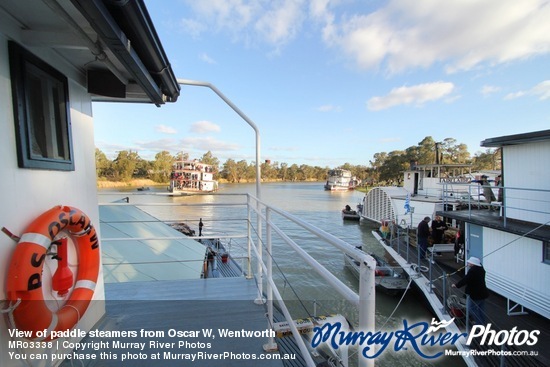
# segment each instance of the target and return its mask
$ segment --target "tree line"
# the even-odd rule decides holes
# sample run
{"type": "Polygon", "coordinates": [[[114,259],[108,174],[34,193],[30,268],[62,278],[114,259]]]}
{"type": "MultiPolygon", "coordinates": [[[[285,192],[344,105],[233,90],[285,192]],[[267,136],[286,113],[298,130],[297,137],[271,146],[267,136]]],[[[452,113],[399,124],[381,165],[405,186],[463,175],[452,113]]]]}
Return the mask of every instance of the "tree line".
{"type": "MultiPolygon", "coordinates": [[[[267,161],[261,163],[261,176],[263,181],[325,181],[329,168],[340,168],[349,170],[361,182],[366,185],[402,184],[402,172],[410,168],[411,164],[472,164],[472,171],[487,169],[496,170],[500,169],[500,150],[494,150],[488,149],[484,152],[477,153],[471,158],[466,145],[457,143],[455,139],[449,138],[437,143],[430,135],[416,145],[403,150],[375,153],[367,165],[353,165],[349,163],[345,163],[338,167],[326,167],[291,164],[267,161]]],[[[169,181],[173,163],[178,160],[189,160],[189,154],[182,152],[173,155],[167,151],[158,152],[152,161],[142,159],[136,151],[127,150],[119,151],[115,159],[110,160],[100,149],[96,148],[95,154],[97,178],[101,180],[120,181],[128,181],[134,179],[147,178],[159,183],[165,183],[169,181]]],[[[197,158],[200,162],[214,166],[214,179],[233,183],[256,181],[255,162],[249,162],[242,160],[227,159],[223,164],[209,151],[197,158]]]]}

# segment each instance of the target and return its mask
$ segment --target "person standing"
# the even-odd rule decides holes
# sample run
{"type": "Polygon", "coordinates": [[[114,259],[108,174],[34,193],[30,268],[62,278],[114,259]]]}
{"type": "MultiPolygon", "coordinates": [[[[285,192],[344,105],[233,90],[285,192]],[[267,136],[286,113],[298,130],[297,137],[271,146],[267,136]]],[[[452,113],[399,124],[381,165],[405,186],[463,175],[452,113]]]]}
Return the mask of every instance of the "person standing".
{"type": "Polygon", "coordinates": [[[489,182],[488,181],[488,176],[484,175],[483,175],[481,180],[481,184],[483,189],[483,196],[485,197],[485,201],[489,204],[489,208],[492,212],[493,208],[490,204],[492,203],[490,202],[496,201],[496,199],[493,192],[489,182]]]}
{"type": "Polygon", "coordinates": [[[464,278],[455,284],[451,284],[453,288],[461,288],[462,286],[466,286],[465,293],[469,296],[467,305],[469,313],[475,322],[478,324],[485,325],[485,300],[490,295],[485,280],[485,271],[478,257],[470,257],[467,261],[468,270],[464,278]]]}
{"type": "Polygon", "coordinates": [[[420,253],[420,258],[422,259],[426,257],[426,253],[428,245],[428,241],[430,234],[430,228],[428,224],[430,221],[430,217],[426,216],[419,224],[417,230],[417,237],[418,249],[420,253]]]}
{"type": "Polygon", "coordinates": [[[199,223],[199,237],[202,236],[202,230],[204,225],[202,221],[202,218],[200,218],[199,223]]]}
{"type": "Polygon", "coordinates": [[[448,228],[447,224],[442,220],[441,216],[436,216],[431,225],[433,242],[435,244],[439,244],[443,243],[443,237],[444,233],[448,228]]]}

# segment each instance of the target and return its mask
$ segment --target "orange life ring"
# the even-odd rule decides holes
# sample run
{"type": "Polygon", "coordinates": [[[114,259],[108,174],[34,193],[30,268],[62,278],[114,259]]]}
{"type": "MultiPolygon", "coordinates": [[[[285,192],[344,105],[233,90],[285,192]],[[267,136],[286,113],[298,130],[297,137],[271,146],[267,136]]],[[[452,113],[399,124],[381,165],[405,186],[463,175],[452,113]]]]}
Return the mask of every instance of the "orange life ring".
{"type": "Polygon", "coordinates": [[[7,281],[7,297],[10,303],[18,304],[13,311],[14,326],[20,331],[33,331],[29,339],[52,339],[50,334],[51,330],[62,331],[72,329],[85,313],[93,296],[99,272],[100,256],[99,243],[96,232],[89,218],[81,210],[68,206],[57,206],[40,215],[35,221],[30,224],[18,242],[9,267],[7,281]],[[54,312],[49,309],[44,298],[42,287],[42,276],[46,253],[54,239],[62,232],[68,233],[75,245],[79,263],[74,288],[65,304],[54,312]],[[49,331],[44,335],[43,330],[49,331]]]}

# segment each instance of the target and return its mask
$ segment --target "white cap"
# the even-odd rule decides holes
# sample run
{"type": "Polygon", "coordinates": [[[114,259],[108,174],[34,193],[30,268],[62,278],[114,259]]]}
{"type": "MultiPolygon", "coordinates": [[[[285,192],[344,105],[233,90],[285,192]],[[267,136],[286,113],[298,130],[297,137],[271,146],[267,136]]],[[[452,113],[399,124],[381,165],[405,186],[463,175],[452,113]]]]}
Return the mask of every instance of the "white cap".
{"type": "Polygon", "coordinates": [[[479,258],[475,257],[470,257],[467,261],[468,264],[471,264],[477,266],[481,266],[481,263],[479,258]]]}

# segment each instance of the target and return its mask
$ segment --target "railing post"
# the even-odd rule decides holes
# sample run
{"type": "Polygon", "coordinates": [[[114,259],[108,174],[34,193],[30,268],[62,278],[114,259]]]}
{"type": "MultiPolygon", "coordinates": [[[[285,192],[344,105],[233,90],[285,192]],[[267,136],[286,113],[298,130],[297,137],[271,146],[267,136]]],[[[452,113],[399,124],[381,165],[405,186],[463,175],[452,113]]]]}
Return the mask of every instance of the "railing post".
{"type": "Polygon", "coordinates": [[[251,218],[250,211],[251,213],[250,206],[250,197],[251,196],[247,195],[247,256],[248,254],[247,261],[247,279],[252,279],[253,277],[251,266],[252,253],[251,248],[252,243],[251,238],[251,218]]]}
{"type": "Polygon", "coordinates": [[[263,293],[263,269],[262,265],[263,259],[262,232],[262,228],[261,227],[262,223],[261,218],[261,209],[259,199],[255,197],[256,203],[257,230],[256,228],[257,236],[257,270],[256,274],[257,278],[258,293],[258,297],[255,301],[256,304],[261,304],[265,303],[265,299],[263,293]]]}
{"type": "MultiPolygon", "coordinates": [[[[361,261],[360,268],[359,299],[359,330],[367,332],[375,332],[375,272],[376,262],[370,255],[361,261]]],[[[374,367],[374,359],[368,359],[363,357],[361,353],[358,353],[358,367],[374,367]]]]}
{"type": "Polygon", "coordinates": [[[442,284],[443,290],[442,288],[443,300],[443,304],[442,313],[446,313],[447,309],[447,301],[446,290],[447,284],[446,286],[447,280],[447,276],[446,272],[443,272],[442,277],[442,284]]]}
{"type": "MultiPolygon", "coordinates": [[[[267,255],[266,264],[267,272],[266,276],[268,280],[272,279],[272,257],[271,224],[270,225],[271,217],[271,212],[270,208],[266,207],[266,249],[267,255]]],[[[272,286],[269,280],[266,285],[267,309],[268,324],[268,328],[272,327],[274,323],[273,314],[273,293],[272,286]]],[[[276,351],[278,348],[276,343],[273,337],[269,337],[267,345],[266,343],[263,347],[265,351],[276,351]]]]}
{"type": "Polygon", "coordinates": [[[429,293],[433,293],[433,284],[432,273],[432,269],[433,263],[432,265],[433,259],[433,246],[432,249],[432,253],[430,257],[429,264],[429,285],[430,289],[429,293]]]}

